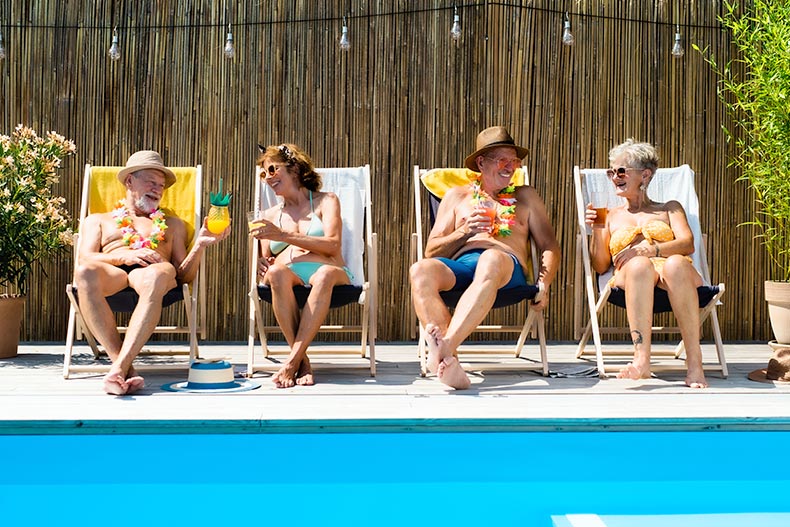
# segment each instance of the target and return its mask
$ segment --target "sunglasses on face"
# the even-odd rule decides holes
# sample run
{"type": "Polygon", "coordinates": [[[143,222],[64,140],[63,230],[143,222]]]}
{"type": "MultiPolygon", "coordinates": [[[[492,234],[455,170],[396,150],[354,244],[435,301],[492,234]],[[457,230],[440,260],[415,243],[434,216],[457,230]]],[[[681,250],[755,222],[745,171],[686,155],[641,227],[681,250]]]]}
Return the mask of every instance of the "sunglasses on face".
{"type": "Polygon", "coordinates": [[[616,175],[624,176],[629,170],[636,170],[635,168],[627,167],[617,167],[619,168],[612,169],[608,169],[607,168],[606,173],[609,178],[612,178],[616,175]]]}
{"type": "Polygon", "coordinates": [[[483,156],[495,162],[496,162],[499,170],[504,170],[505,168],[512,167],[516,169],[522,167],[522,160],[518,158],[505,158],[499,159],[491,157],[483,156]]]}
{"type": "Polygon", "coordinates": [[[283,164],[278,165],[274,164],[270,164],[266,169],[266,173],[271,176],[273,176],[276,174],[277,170],[281,168],[287,166],[283,164]]]}

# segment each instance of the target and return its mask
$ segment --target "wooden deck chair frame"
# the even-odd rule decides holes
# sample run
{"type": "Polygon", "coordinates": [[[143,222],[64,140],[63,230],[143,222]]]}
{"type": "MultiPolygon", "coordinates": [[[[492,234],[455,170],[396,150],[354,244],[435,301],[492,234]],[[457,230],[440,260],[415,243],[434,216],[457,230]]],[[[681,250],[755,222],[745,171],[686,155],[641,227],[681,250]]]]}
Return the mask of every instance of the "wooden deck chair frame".
{"type": "MultiPolygon", "coordinates": [[[[322,324],[318,333],[360,333],[360,346],[311,346],[309,351],[311,358],[317,356],[356,356],[369,359],[361,364],[369,369],[371,377],[376,375],[375,342],[377,335],[377,270],[378,266],[377,235],[372,228],[371,180],[369,164],[360,167],[320,168],[315,169],[322,177],[322,191],[334,192],[340,200],[343,223],[343,255],[347,266],[354,276],[351,285],[335,286],[332,296],[332,308],[355,303],[361,307],[361,325],[340,325],[322,324]]],[[[290,352],[287,346],[269,347],[267,333],[279,332],[279,326],[265,326],[263,317],[268,288],[257,283],[257,263],[261,250],[255,239],[250,238],[249,249],[249,320],[247,376],[251,377],[256,371],[277,371],[283,366],[279,359],[290,352]],[[260,341],[264,362],[256,362],[255,353],[256,334],[260,341]]],[[[254,210],[258,212],[275,205],[277,197],[260,176],[261,167],[256,167],[256,185],[254,210]]],[[[311,363],[323,369],[356,367],[347,361],[311,363]]],[[[310,290],[303,286],[296,286],[295,291],[301,306],[310,290]]],[[[331,309],[328,318],[332,316],[331,309]]]]}
{"type": "MultiPolygon", "coordinates": [[[[475,329],[475,333],[518,333],[516,345],[509,357],[523,360],[518,362],[488,359],[496,355],[503,355],[503,349],[486,348],[482,345],[471,346],[465,345],[460,346],[457,352],[462,365],[466,371],[499,370],[536,370],[546,377],[549,372],[546,348],[545,329],[545,320],[542,312],[536,310],[529,306],[527,316],[523,324],[481,324],[475,329]],[[538,339],[540,360],[535,362],[527,360],[521,356],[527,337],[535,338],[536,334],[538,339]]],[[[450,176],[459,182],[468,181],[466,168],[453,169],[437,168],[430,170],[414,165],[413,172],[414,206],[417,232],[412,234],[411,247],[411,259],[413,263],[422,259],[425,244],[423,232],[426,226],[430,226],[433,218],[429,221],[423,220],[423,208],[422,193],[426,193],[429,199],[439,201],[439,198],[426,188],[423,182],[432,172],[441,171],[454,173],[450,176]]],[[[427,344],[424,327],[418,321],[412,304],[411,312],[415,330],[413,334],[418,334],[418,350],[422,376],[427,376],[427,344]]],[[[535,245],[531,240],[531,260],[533,277],[538,277],[539,261],[535,245]]],[[[521,299],[516,302],[502,303],[500,292],[493,309],[516,304],[529,299],[521,299]]],[[[529,184],[528,172],[522,168],[524,184],[529,184]]]]}
{"type": "MultiPolygon", "coordinates": [[[[601,315],[613,292],[607,283],[609,275],[599,279],[602,284],[596,283],[596,275],[592,269],[588,243],[590,232],[585,223],[585,209],[589,199],[590,189],[608,192],[612,200],[618,199],[604,169],[582,169],[574,166],[574,181],[578,230],[575,272],[574,317],[575,338],[579,339],[576,358],[583,358],[590,336],[594,343],[597,368],[601,378],[605,378],[608,373],[604,359],[618,357],[623,358],[633,356],[631,351],[603,350],[601,334],[629,334],[629,327],[605,326],[601,325],[601,315]],[[585,324],[583,309],[586,298],[588,316],[585,324]]],[[[702,276],[704,286],[711,286],[706,249],[707,238],[702,234],[699,218],[699,204],[694,185],[694,173],[687,164],[672,168],[659,168],[647,189],[652,200],[660,202],[676,200],[683,206],[695,240],[695,251],[692,257],[695,266],[702,276]]],[[[725,285],[721,282],[717,286],[707,287],[707,302],[701,297],[700,325],[710,318],[718,362],[714,364],[704,364],[705,371],[717,371],[726,379],[728,372],[716,309],[725,291],[725,285]]],[[[651,358],[667,357],[680,360],[685,350],[682,340],[672,352],[651,351],[651,358]]],[[[653,361],[652,371],[685,371],[685,364],[668,364],[653,361]]],[[[653,334],[679,334],[678,326],[652,326],[653,334]]]]}
{"type": "MultiPolygon", "coordinates": [[[[196,277],[191,284],[181,284],[167,293],[163,301],[163,306],[181,303],[185,310],[187,325],[157,325],[153,333],[182,334],[188,335],[190,350],[158,350],[152,353],[144,349],[141,355],[188,355],[190,362],[198,357],[198,337],[206,339],[205,270],[201,263],[196,277]]],[[[165,191],[161,206],[185,221],[188,233],[193,232],[193,244],[201,226],[202,165],[192,167],[169,167],[177,176],[176,183],[165,191]]],[[[124,189],[117,181],[117,173],[124,167],[96,167],[86,164],[82,189],[80,223],[91,213],[112,210],[118,200],[124,197],[124,189]]],[[[102,354],[95,339],[85,324],[80,308],[75,284],[73,282],[66,285],[66,293],[70,303],[63,371],[64,378],[69,378],[71,373],[99,373],[109,371],[110,365],[104,364],[78,365],[72,363],[74,342],[85,338],[97,360],[102,354]]],[[[147,364],[134,364],[137,371],[185,369],[189,367],[189,362],[180,360],[167,363],[147,364]]],[[[123,299],[122,303],[132,302],[136,306],[136,295],[130,287],[108,299],[112,305],[119,299],[123,299]]],[[[76,234],[74,246],[74,268],[79,264],[80,236],[76,234]]],[[[118,326],[118,332],[125,333],[128,327],[118,326]]]]}

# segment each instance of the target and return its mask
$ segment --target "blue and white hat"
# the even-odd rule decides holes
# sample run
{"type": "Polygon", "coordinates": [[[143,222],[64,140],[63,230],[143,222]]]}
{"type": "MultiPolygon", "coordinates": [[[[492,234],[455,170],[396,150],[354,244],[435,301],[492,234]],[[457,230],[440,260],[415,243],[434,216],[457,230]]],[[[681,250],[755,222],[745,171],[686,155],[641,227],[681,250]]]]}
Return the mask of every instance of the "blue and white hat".
{"type": "Polygon", "coordinates": [[[178,392],[207,393],[225,393],[245,391],[258,388],[261,384],[247,380],[234,380],[233,366],[228,362],[220,359],[199,359],[192,362],[189,369],[188,381],[171,383],[162,386],[163,390],[178,392]]]}

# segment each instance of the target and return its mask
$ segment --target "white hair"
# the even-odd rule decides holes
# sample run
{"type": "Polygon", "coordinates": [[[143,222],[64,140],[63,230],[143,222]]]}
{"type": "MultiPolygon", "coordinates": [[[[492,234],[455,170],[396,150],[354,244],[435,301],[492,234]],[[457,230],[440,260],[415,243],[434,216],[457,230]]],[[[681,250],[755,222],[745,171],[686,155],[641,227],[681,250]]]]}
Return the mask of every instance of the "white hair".
{"type": "Polygon", "coordinates": [[[654,146],[645,142],[637,142],[632,138],[628,138],[626,141],[612,148],[609,153],[609,161],[612,162],[617,158],[624,157],[628,165],[634,168],[650,170],[653,175],[658,167],[659,157],[657,152],[654,146]]]}

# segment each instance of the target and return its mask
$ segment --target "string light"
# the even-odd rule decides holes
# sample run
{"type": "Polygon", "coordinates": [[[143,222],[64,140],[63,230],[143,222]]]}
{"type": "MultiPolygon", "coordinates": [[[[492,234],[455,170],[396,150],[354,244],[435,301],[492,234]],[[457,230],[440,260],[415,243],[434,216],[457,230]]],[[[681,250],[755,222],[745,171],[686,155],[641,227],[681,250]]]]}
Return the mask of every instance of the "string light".
{"type": "Polygon", "coordinates": [[[226,41],[223,51],[224,54],[227,59],[233,59],[235,55],[235,48],[233,42],[233,36],[231,30],[231,23],[228,24],[228,29],[226,41]]]}
{"type": "Polygon", "coordinates": [[[453,40],[457,42],[459,41],[462,35],[460,20],[460,16],[458,13],[457,6],[454,5],[454,17],[452,26],[450,34],[453,40]]]}
{"type": "Polygon", "coordinates": [[[679,58],[683,57],[684,53],[684,49],[682,43],[682,39],[678,24],[676,28],[674,43],[671,53],[675,58],[679,58]]]}
{"type": "Polygon", "coordinates": [[[119,42],[117,31],[117,26],[113,29],[113,33],[111,45],[108,51],[108,54],[111,60],[115,61],[119,60],[121,55],[118,42],[119,42]]]}
{"type": "Polygon", "coordinates": [[[341,36],[339,42],[339,46],[342,51],[347,51],[351,48],[351,44],[348,35],[348,29],[345,15],[343,18],[343,23],[341,36]]]}
{"type": "Polygon", "coordinates": [[[563,45],[570,46],[574,45],[575,39],[571,31],[571,26],[568,13],[567,11],[565,14],[563,35],[562,36],[562,41],[563,45]]]}
{"type": "Polygon", "coordinates": [[[6,52],[3,39],[2,32],[0,32],[0,60],[4,60],[6,57],[6,52]]]}

